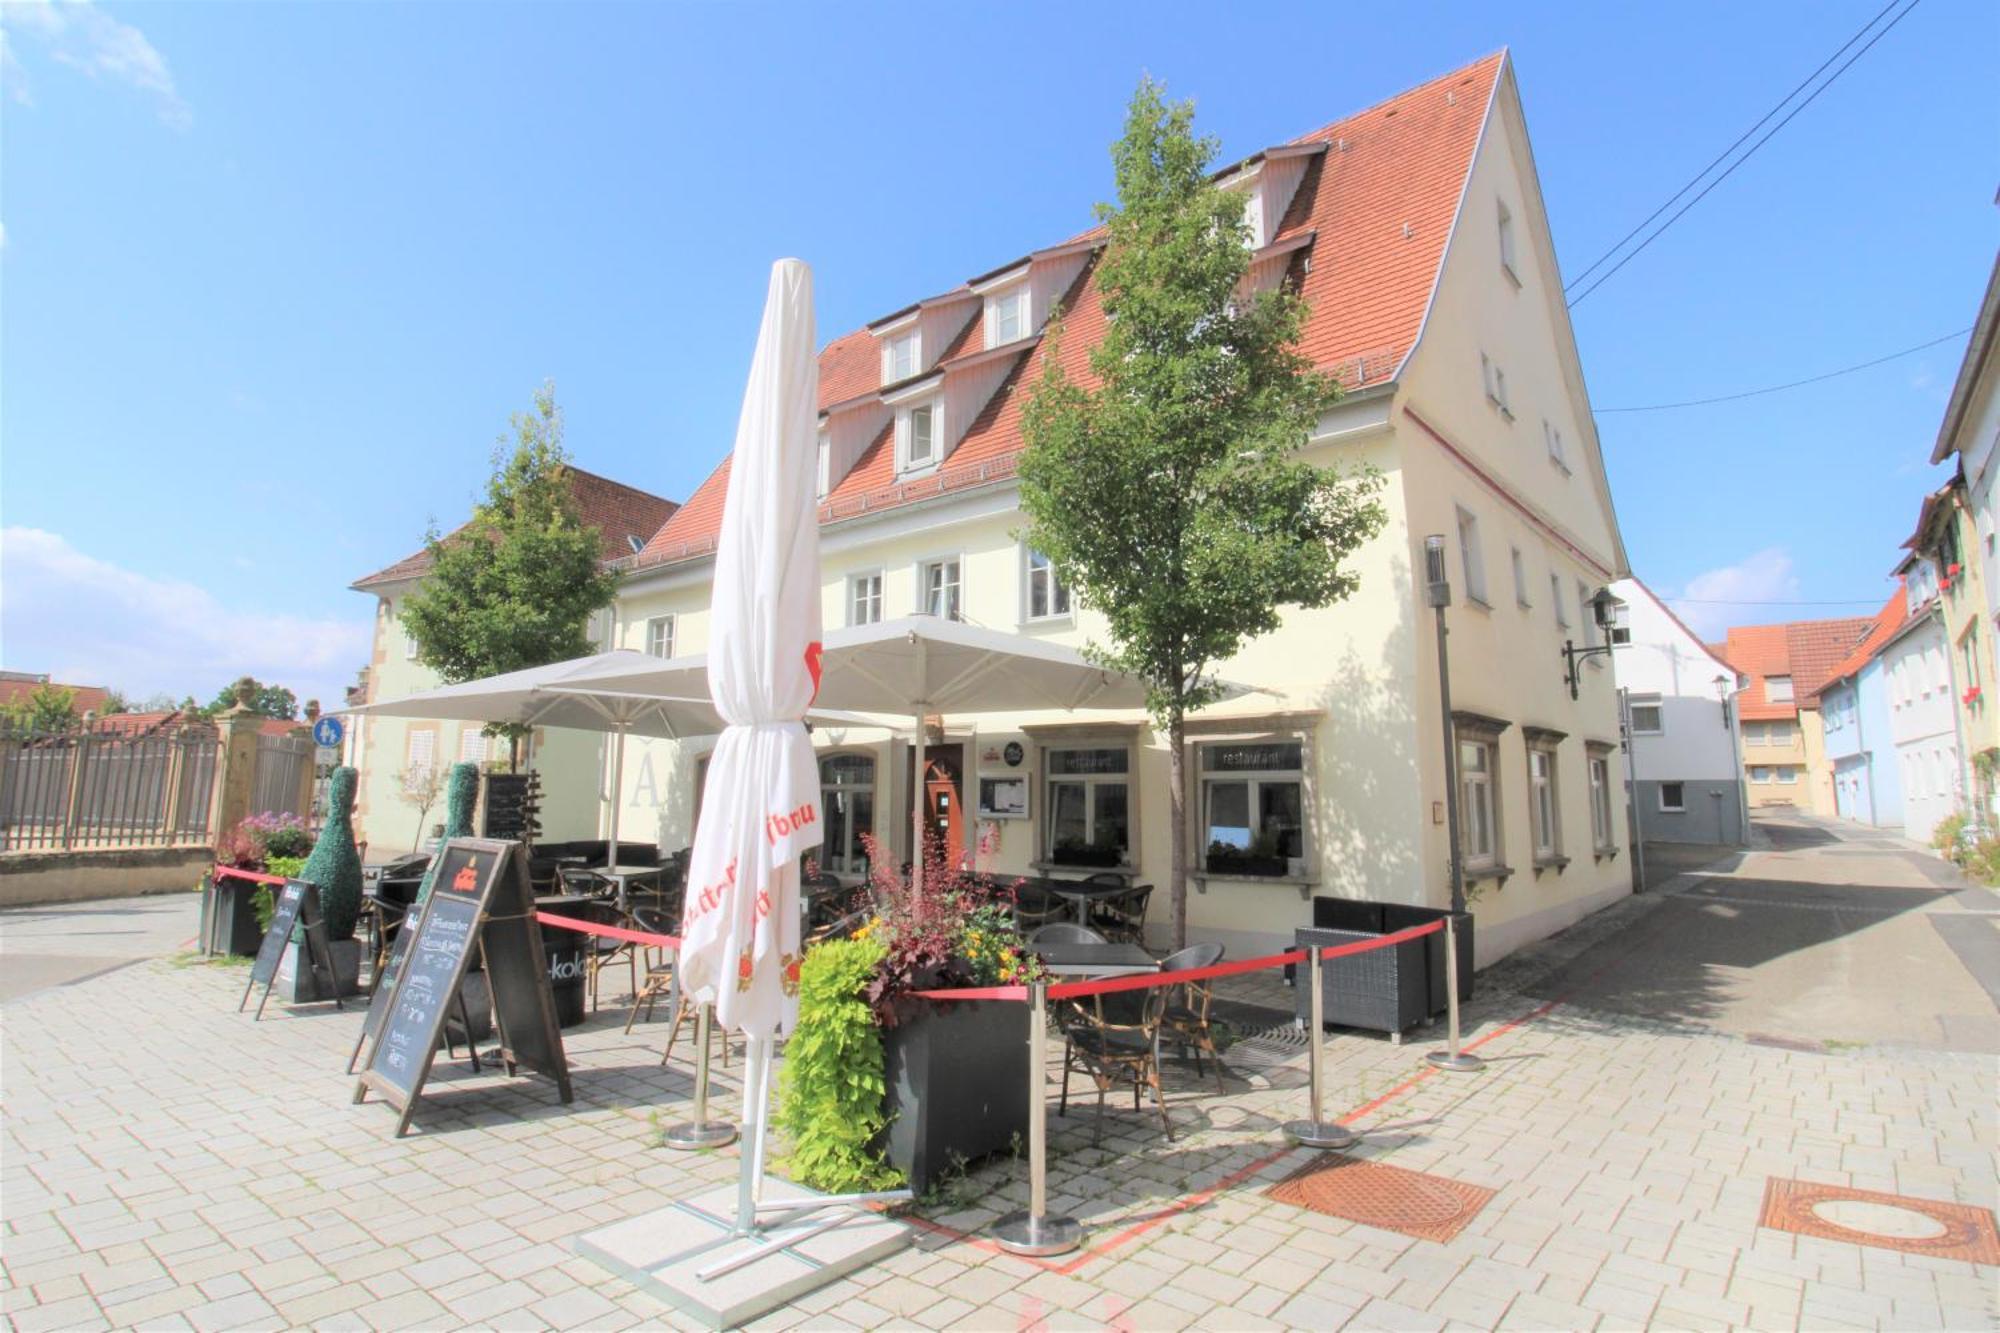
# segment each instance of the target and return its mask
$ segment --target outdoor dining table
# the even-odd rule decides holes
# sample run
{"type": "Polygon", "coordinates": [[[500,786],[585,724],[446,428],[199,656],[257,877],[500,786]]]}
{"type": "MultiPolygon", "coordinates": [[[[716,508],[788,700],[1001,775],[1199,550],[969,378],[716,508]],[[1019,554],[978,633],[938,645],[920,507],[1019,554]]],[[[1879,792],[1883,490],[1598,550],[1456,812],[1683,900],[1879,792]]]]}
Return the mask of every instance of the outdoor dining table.
{"type": "Polygon", "coordinates": [[[631,884],[652,880],[657,881],[665,868],[661,866],[625,865],[616,864],[593,868],[592,873],[614,883],[616,887],[616,900],[621,912],[628,908],[628,889],[631,884]]]}
{"type": "Polygon", "coordinates": [[[1127,943],[1064,943],[1049,942],[1029,945],[1052,975],[1070,977],[1114,977],[1150,973],[1159,971],[1159,960],[1138,945],[1127,943]]]}
{"type": "Polygon", "coordinates": [[[1058,880],[1051,879],[1037,882],[1042,889],[1073,904],[1077,924],[1088,924],[1088,913],[1093,903],[1121,896],[1131,892],[1132,886],[1129,880],[1113,884],[1058,880]]]}

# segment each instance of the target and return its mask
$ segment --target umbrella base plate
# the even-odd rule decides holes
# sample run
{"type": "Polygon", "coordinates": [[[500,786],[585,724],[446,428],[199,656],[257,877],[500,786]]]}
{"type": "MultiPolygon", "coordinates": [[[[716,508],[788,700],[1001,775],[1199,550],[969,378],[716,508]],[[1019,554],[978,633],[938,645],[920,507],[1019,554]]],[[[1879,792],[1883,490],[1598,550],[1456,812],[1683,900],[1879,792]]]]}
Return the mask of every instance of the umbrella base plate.
{"type": "Polygon", "coordinates": [[[663,1143],[667,1148],[688,1151],[720,1148],[734,1142],[739,1135],[736,1125],[727,1121],[709,1121],[700,1123],[690,1122],[669,1127],[663,1134],[663,1143]]]}
{"type": "Polygon", "coordinates": [[[1001,1218],[995,1225],[993,1235],[1000,1248],[1012,1254],[1030,1257],[1047,1257],[1072,1251],[1080,1247],[1083,1237],[1083,1225],[1066,1216],[1035,1216],[1025,1211],[1017,1211],[1001,1218]]]}
{"type": "Polygon", "coordinates": [[[1344,1150],[1360,1142],[1360,1136],[1351,1129],[1334,1122],[1318,1122],[1303,1119],[1285,1123],[1283,1131],[1289,1140],[1296,1145],[1309,1148],[1329,1150],[1344,1150]]]}
{"type": "MultiPolygon", "coordinates": [[[[746,1236],[735,1231],[738,1188],[731,1184],[575,1237],[574,1250],[711,1328],[738,1327],[909,1246],[913,1237],[906,1226],[879,1213],[857,1209],[842,1216],[835,1210],[772,1217],[746,1236]],[[788,1243],[786,1235],[838,1217],[838,1224],[788,1243]],[[749,1260],[705,1280],[698,1275],[741,1258],[749,1260]]],[[[811,1197],[813,1192],[786,1185],[787,1196],[811,1197]]]]}

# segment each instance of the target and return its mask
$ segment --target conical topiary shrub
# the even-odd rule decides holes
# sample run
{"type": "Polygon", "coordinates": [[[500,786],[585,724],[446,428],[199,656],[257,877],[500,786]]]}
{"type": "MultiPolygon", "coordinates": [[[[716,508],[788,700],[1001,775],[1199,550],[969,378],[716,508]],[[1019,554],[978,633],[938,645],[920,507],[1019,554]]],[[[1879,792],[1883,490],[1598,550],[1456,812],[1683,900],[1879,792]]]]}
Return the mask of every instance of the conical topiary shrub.
{"type": "Polygon", "coordinates": [[[344,766],[334,769],[329,782],[327,819],[298,877],[316,885],[332,940],[352,939],[362,903],[362,871],[353,833],[352,814],[356,796],[357,776],[355,768],[344,766]]]}
{"type": "MultiPolygon", "coordinates": [[[[445,838],[475,837],[472,820],[478,793],[479,776],[477,763],[464,761],[454,765],[448,776],[446,794],[445,838]]],[[[412,910],[422,905],[429,897],[443,857],[434,857],[426,869],[412,910]]]]}

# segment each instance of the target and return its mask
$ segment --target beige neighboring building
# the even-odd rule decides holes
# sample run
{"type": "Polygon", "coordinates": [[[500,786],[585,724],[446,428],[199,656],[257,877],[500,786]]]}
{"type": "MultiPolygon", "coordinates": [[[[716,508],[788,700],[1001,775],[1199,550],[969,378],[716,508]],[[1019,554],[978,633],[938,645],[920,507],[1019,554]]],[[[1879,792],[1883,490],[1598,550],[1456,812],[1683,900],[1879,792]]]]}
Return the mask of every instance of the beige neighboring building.
{"type": "MultiPolygon", "coordinates": [[[[1250,195],[1251,288],[1293,283],[1312,307],[1302,349],[1347,387],[1303,450],[1323,465],[1372,464],[1386,479],[1387,526],[1358,556],[1359,592],[1333,609],[1295,613],[1218,670],[1268,691],[1212,708],[1189,726],[1190,932],[1246,957],[1288,941],[1317,893],[1441,907],[1448,902],[1445,766],[1433,621],[1421,588],[1424,537],[1444,535],[1455,601],[1448,612],[1468,865],[1482,961],[1548,935],[1631,891],[1616,693],[1602,656],[1585,665],[1573,701],[1558,652],[1565,640],[1596,642],[1589,599],[1627,570],[1511,64],[1502,52],[1228,167],[1220,178],[1250,195]]],[[[884,293],[882,318],[833,340],[821,355],[822,558],[825,623],[830,627],[926,612],[1077,646],[1103,634],[1102,618],[1077,606],[1047,563],[1022,544],[1015,474],[1023,399],[1043,369],[1043,323],[1058,300],[1068,312],[1065,356],[1076,371],[1103,327],[1095,274],[1100,238],[1093,233],[982,268],[963,285],[911,303],[912,293],[884,293]]],[[[1156,935],[1167,918],[1168,808],[1166,741],[1141,714],[948,715],[932,743],[932,808],[965,812],[954,834],[983,869],[1089,871],[1108,862],[1159,888],[1150,913],[1156,935]],[[1026,784],[1027,811],[981,813],[982,796],[1026,784]]],[[[728,473],[726,460],[633,561],[618,603],[618,644],[688,654],[707,649],[713,550],[728,473]]],[[[908,856],[912,781],[908,735],[821,726],[829,867],[851,878],[863,872],[859,834],[877,833],[899,860],[908,856]]],[[[689,843],[706,744],[644,741],[627,754],[622,827],[673,848],[689,843]]]]}
{"type": "Polygon", "coordinates": [[[1874,626],[1874,617],[1851,617],[1731,628],[1715,651],[1739,673],[1738,709],[1748,803],[1751,809],[1786,806],[1829,817],[1837,813],[1833,766],[1827,757],[1818,693],[1836,667],[1860,644],[1874,626]]]}
{"type": "MultiPolygon", "coordinates": [[[[355,823],[357,841],[371,845],[370,859],[384,859],[415,846],[429,834],[418,822],[439,823],[444,818],[441,801],[425,815],[403,798],[405,773],[437,769],[464,760],[507,763],[506,745],[483,736],[479,723],[349,716],[345,761],[360,770],[355,823]]],[[[349,585],[376,598],[371,657],[361,698],[350,691],[349,704],[395,698],[438,686],[438,675],[416,661],[416,647],[405,632],[398,613],[403,599],[419,586],[432,561],[421,550],[349,585]]],[[[533,737],[534,767],[543,774],[540,820],[545,839],[594,837],[598,827],[602,788],[595,776],[604,766],[602,736],[564,729],[542,729],[533,737]]],[[[573,489],[583,521],[601,532],[603,558],[607,563],[638,550],[677,510],[674,502],[572,467],[573,489]]],[[[589,631],[592,642],[605,642],[610,615],[594,616],[589,631]]]]}

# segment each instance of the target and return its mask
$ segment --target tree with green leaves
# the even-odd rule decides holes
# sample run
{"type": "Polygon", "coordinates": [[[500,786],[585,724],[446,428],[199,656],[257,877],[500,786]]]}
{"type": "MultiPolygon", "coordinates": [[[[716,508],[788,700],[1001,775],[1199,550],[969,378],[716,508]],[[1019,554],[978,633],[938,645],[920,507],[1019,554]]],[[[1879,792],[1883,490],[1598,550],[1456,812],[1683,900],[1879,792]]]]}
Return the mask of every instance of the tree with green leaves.
{"type": "Polygon", "coordinates": [[[63,731],[74,727],[81,718],[76,706],[76,691],[68,687],[45,682],[0,706],[0,718],[10,730],[37,732],[63,731]]]}
{"type": "Polygon", "coordinates": [[[263,683],[251,676],[245,675],[225,686],[203,712],[212,716],[228,712],[241,702],[257,715],[283,721],[294,721],[298,714],[298,705],[294,692],[282,686],[263,683]]]}
{"type": "MultiPolygon", "coordinates": [[[[586,633],[590,614],[611,604],[617,588],[617,574],[601,567],[601,534],[582,522],[574,495],[552,383],[536,392],[532,411],[513,415],[511,437],[503,435],[495,451],[486,494],[467,525],[446,537],[433,524],[424,543],[432,564],[421,585],[401,602],[400,619],[418,648],[418,659],[450,684],[584,655],[594,648],[586,633]]],[[[517,745],[526,728],[498,726],[487,729],[517,745]]]]}
{"type": "Polygon", "coordinates": [[[1094,387],[1063,371],[1061,317],[1051,322],[1042,373],[1025,408],[1021,490],[1029,544],[1047,556],[1081,603],[1106,617],[1110,643],[1088,647],[1094,659],[1147,681],[1149,711],[1169,740],[1172,910],[1174,944],[1185,944],[1188,825],[1184,774],[1186,714],[1218,697],[1209,669],[1233,657],[1248,639],[1277,630],[1283,606],[1324,607],[1352,594],[1359,577],[1342,562],[1383,526],[1379,475],[1312,465],[1296,456],[1338,390],[1296,347],[1307,312],[1295,293],[1282,289],[1248,295],[1241,289],[1250,258],[1244,195],[1219,188],[1209,174],[1217,143],[1194,134],[1192,103],[1167,103],[1160,85],[1147,78],[1130,102],[1123,135],[1112,149],[1118,202],[1097,208],[1108,235],[1095,277],[1107,319],[1104,337],[1088,356],[1094,387]]]}

